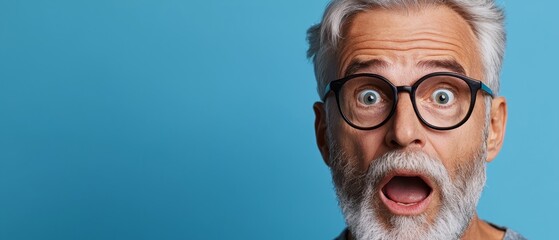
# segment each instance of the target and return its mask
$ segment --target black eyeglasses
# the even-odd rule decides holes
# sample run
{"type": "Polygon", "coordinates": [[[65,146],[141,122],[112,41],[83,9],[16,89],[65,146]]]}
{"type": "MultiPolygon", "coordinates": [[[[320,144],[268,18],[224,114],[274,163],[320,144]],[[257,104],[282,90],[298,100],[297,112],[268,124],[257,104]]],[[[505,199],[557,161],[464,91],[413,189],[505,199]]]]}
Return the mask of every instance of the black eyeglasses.
{"type": "Polygon", "coordinates": [[[449,130],[459,127],[467,121],[473,110],[476,100],[477,91],[481,89],[493,98],[493,92],[489,87],[480,81],[458,74],[450,72],[435,72],[422,77],[411,86],[394,86],[388,79],[376,74],[364,73],[351,75],[331,82],[326,86],[322,101],[324,101],[331,90],[335,93],[338,108],[345,121],[354,128],[365,130],[371,130],[379,127],[386,123],[394,114],[398,100],[398,92],[408,92],[415,112],[421,122],[431,128],[438,130],[449,130]]]}

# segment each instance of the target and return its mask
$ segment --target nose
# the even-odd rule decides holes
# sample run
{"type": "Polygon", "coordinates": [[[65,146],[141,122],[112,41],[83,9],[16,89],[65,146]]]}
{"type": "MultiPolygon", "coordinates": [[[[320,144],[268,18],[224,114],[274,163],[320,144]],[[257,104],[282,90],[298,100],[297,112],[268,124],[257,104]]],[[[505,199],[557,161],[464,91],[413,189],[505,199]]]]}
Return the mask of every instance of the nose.
{"type": "Polygon", "coordinates": [[[405,91],[398,94],[398,99],[394,115],[389,123],[389,129],[387,132],[385,139],[387,145],[392,148],[402,149],[414,147],[417,148],[422,148],[425,143],[424,127],[418,118],[413,107],[409,92],[405,91]]]}

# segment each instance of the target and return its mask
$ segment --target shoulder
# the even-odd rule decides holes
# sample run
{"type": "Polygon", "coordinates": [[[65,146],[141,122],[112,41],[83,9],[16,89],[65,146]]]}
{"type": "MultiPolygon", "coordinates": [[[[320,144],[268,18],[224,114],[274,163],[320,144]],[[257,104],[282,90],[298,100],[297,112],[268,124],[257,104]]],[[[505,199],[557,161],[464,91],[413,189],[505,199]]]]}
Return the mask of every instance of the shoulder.
{"type": "Polygon", "coordinates": [[[527,240],[526,238],[517,232],[511,229],[488,222],[490,225],[498,229],[505,231],[505,235],[503,239],[504,240],[527,240]]]}
{"type": "Polygon", "coordinates": [[[509,228],[507,228],[505,233],[504,240],[525,240],[527,239],[518,233],[514,231],[509,228]]]}

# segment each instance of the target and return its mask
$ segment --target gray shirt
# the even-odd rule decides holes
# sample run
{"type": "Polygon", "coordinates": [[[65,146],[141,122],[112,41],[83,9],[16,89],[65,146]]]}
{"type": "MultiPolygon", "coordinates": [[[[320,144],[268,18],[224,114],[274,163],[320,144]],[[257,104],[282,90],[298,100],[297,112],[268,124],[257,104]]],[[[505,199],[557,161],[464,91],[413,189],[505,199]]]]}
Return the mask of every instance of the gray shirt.
{"type": "MultiPolygon", "coordinates": [[[[527,240],[527,239],[518,233],[514,231],[509,228],[502,227],[491,223],[488,223],[494,227],[499,229],[505,231],[505,234],[503,240],[527,240]]],[[[348,231],[347,227],[339,236],[334,239],[336,240],[347,240],[348,231]]]]}

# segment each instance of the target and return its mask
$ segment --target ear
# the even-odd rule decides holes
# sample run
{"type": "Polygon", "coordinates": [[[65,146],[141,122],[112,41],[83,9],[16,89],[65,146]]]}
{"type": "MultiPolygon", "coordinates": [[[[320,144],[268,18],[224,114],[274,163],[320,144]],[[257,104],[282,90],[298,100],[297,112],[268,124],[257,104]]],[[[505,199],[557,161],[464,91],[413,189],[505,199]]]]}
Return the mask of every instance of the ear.
{"type": "Polygon", "coordinates": [[[506,128],[507,116],[507,106],[506,101],[504,97],[497,97],[492,101],[489,131],[487,146],[488,153],[486,162],[491,162],[498,154],[502,147],[506,128]]]}
{"type": "Polygon", "coordinates": [[[322,157],[326,165],[330,166],[329,157],[329,148],[327,136],[327,124],[326,120],[327,116],[324,107],[324,103],[320,102],[314,102],[313,108],[315,115],[315,133],[317,145],[322,155],[322,157]]]}

